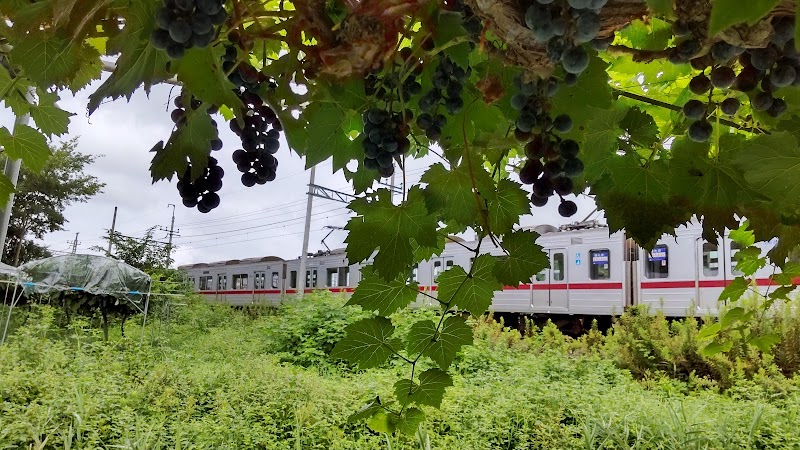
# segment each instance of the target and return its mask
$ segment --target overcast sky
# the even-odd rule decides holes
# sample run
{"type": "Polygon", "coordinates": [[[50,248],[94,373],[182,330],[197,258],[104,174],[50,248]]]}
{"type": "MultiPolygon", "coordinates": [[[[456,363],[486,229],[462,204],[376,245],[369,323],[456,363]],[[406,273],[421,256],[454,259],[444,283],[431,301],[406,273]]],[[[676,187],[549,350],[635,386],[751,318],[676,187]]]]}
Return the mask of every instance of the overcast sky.
{"type": "MultiPolygon", "coordinates": [[[[91,253],[89,247],[106,244],[102,239],[110,227],[114,208],[119,207],[116,230],[128,236],[140,237],[152,226],[169,227],[172,211],[168,204],[175,204],[175,229],[179,231],[174,239],[176,263],[182,264],[271,255],[295,259],[301,252],[309,173],[304,168],[302,159],[290,151],[284,139],[278,153],[279,165],[276,181],[247,189],[239,181],[239,173],[231,160],[231,153],[240,146],[238,139],[218,116],[224,148],[214,154],[225,171],[220,206],[206,215],[183,206],[174,182],[163,181],[152,184],[148,170],[152,155],[149,151],[155,143],[169,137],[173,124],[170,119],[171,100],[180,89],[170,85],[155,86],[148,97],[141,89],[128,102],[124,99],[105,103],[88,118],[86,112],[88,96],[100,84],[99,80],[73,97],[69,92],[61,93],[60,107],[76,114],[71,120],[69,133],[56,141],[79,137],[78,150],[83,153],[102,156],[86,170],[106,184],[105,191],[83,204],[75,204],[67,208],[65,231],[48,234],[43,241],[55,253],[71,251],[71,242],[78,232],[78,252],[91,253]]],[[[320,241],[329,231],[323,226],[344,226],[349,216],[345,204],[314,197],[309,246],[310,253],[324,248],[320,241]]],[[[535,216],[524,216],[522,225],[560,224],[582,219],[594,209],[592,200],[582,196],[576,200],[579,212],[569,220],[558,216],[556,200],[534,211],[535,216]]],[[[354,193],[341,172],[334,174],[329,161],[317,166],[316,184],[344,192],[354,193]]],[[[435,156],[409,163],[407,178],[408,183],[416,182],[435,156]]],[[[344,231],[334,231],[325,241],[332,248],[341,247],[345,236],[344,231]]],[[[0,125],[12,128],[14,117],[9,110],[2,110],[0,125]]],[[[166,242],[167,232],[157,231],[156,238],[166,242]]]]}

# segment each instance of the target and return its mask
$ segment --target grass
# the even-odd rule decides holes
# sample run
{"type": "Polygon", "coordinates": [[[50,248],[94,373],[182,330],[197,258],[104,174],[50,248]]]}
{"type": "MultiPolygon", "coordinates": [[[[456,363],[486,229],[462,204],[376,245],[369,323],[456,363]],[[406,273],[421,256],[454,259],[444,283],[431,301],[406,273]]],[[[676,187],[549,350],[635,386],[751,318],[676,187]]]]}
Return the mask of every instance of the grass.
{"type": "MultiPolygon", "coordinates": [[[[54,309],[37,308],[0,351],[0,448],[71,449],[394,449],[699,449],[800,448],[800,378],[788,378],[767,364],[746,376],[730,376],[726,387],[711,379],[657,372],[623,370],[610,353],[642,340],[641,333],[632,338],[617,328],[617,338],[567,339],[547,328],[524,337],[488,319],[475,322],[476,344],[463,350],[454,363],[455,385],[448,389],[441,410],[426,408],[428,419],[415,437],[377,435],[361,423],[347,423],[347,416],[377,393],[386,399],[404,367],[392,365],[361,372],[326,356],[345,324],[364,313],[341,305],[340,299],[316,297],[274,312],[256,311],[237,312],[192,301],[175,316],[169,328],[157,323],[148,328],[144,345],[132,331],[126,339],[114,334],[108,345],[87,322],[73,323],[68,330],[55,326],[54,309]]],[[[400,331],[431,311],[402,312],[394,318],[400,331]]]]}

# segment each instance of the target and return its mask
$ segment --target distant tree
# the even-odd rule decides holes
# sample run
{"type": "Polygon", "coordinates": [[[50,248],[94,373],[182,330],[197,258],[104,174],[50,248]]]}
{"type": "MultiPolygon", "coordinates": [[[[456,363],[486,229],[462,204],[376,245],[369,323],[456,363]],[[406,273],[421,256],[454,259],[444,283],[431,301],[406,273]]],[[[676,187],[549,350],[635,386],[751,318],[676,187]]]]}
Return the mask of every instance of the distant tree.
{"type": "Polygon", "coordinates": [[[39,172],[32,172],[23,165],[20,172],[8,232],[8,236],[2,256],[3,261],[16,266],[30,260],[51,255],[47,249],[33,242],[29,237],[42,238],[47,233],[62,230],[67,221],[63,213],[69,204],[85,202],[100,192],[105,185],[95,177],[84,172],[87,166],[95,162],[96,156],[83,154],[77,151],[77,137],[51,148],[53,154],[48,160],[43,170],[39,172]]]}
{"type": "MultiPolygon", "coordinates": [[[[112,249],[111,256],[143,271],[150,273],[156,270],[168,268],[171,263],[170,253],[166,245],[155,240],[153,235],[155,231],[155,227],[150,227],[142,238],[137,238],[123,235],[117,231],[111,236],[106,236],[103,238],[107,243],[110,237],[112,241],[112,249]]],[[[107,247],[94,246],[89,249],[106,253],[107,247]]]]}

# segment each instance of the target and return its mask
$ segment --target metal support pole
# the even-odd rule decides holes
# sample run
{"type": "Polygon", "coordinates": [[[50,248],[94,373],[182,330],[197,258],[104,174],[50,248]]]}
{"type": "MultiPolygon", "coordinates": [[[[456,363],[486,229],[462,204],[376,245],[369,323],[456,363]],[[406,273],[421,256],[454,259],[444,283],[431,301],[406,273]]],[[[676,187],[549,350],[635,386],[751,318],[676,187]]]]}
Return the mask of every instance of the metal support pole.
{"type": "Polygon", "coordinates": [[[302,298],[304,293],[306,282],[306,268],[309,239],[310,229],[310,224],[312,209],[313,197],[312,193],[315,176],[315,167],[312,167],[310,173],[309,186],[305,221],[302,251],[300,258],[300,264],[298,278],[298,297],[302,298]]]}
{"type": "Polygon", "coordinates": [[[76,254],[77,249],[79,232],[76,232],[75,240],[71,243],[73,244],[72,250],[72,254],[76,254]]]}
{"type": "Polygon", "coordinates": [[[109,239],[107,251],[107,256],[109,257],[111,256],[112,246],[113,239],[115,231],[115,226],[118,208],[115,205],[112,221],[112,225],[109,232],[109,239]]]}
{"type": "MultiPolygon", "coordinates": [[[[2,211],[2,215],[0,218],[0,250],[5,248],[6,239],[14,202],[14,193],[12,192],[6,206],[2,211]]],[[[7,157],[5,162],[4,173],[9,179],[16,189],[19,174],[21,167],[21,159],[12,159],[7,157]]],[[[31,116],[27,114],[22,116],[18,116],[15,121],[15,128],[19,125],[28,125],[31,116]]],[[[33,104],[33,98],[34,88],[30,88],[25,96],[28,103],[33,104]]]]}

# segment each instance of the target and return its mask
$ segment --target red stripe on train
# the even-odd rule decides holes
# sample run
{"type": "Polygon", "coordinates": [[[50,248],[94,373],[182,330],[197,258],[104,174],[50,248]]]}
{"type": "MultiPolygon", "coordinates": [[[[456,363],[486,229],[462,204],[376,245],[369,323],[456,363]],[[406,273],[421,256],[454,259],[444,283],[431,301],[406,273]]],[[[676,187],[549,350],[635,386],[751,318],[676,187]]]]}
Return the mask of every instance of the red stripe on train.
{"type": "MultiPolygon", "coordinates": [[[[695,280],[688,280],[686,281],[669,281],[647,282],[641,282],[641,289],[667,289],[690,288],[695,288],[695,280]]],[[[697,282],[697,286],[701,288],[723,288],[732,283],[732,280],[702,280],[697,282]]],[[[768,278],[760,278],[755,280],[758,286],[769,286],[778,284],[768,278]]]]}

